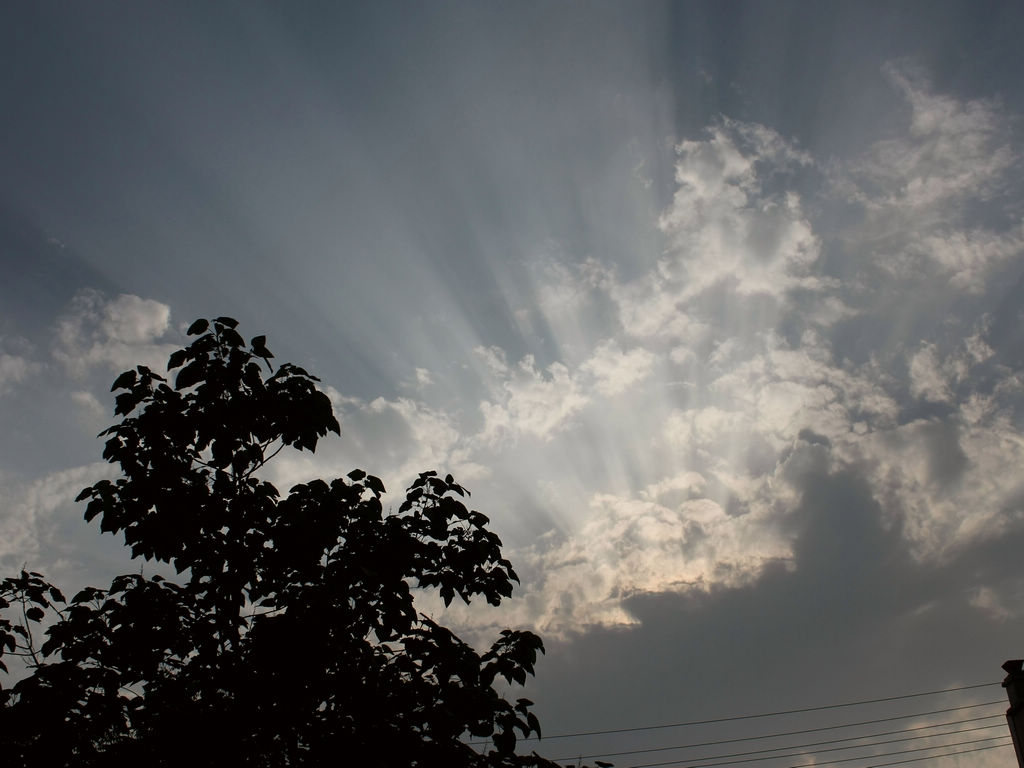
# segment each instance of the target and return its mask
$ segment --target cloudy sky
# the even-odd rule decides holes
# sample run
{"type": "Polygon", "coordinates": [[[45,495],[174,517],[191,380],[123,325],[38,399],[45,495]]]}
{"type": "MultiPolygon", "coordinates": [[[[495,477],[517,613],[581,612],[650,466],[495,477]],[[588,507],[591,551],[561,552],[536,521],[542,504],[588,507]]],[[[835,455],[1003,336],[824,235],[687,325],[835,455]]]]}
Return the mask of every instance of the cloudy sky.
{"type": "MultiPolygon", "coordinates": [[[[0,10],[0,563],[7,572],[26,564],[69,586],[103,582],[128,564],[117,541],[84,524],[72,497],[107,472],[95,434],[112,421],[111,379],[139,361],[160,367],[196,316],[233,315],[246,335],[267,334],[274,353],[318,373],[336,405],[344,434],[315,455],[281,456],[271,475],[280,485],[365,467],[397,491],[425,468],[453,472],[500,534],[524,581],[516,599],[498,611],[423,606],[476,638],[508,625],[535,628],[549,648],[529,691],[550,734],[642,726],[825,705],[999,681],[1004,659],[1024,656],[1024,146],[1024,9],[1017,2],[934,2],[326,3],[22,3],[0,10]]],[[[551,757],[694,742],[700,734],[671,729],[543,744],[551,757]]],[[[908,702],[902,710],[837,711],[848,722],[1002,699],[996,686],[908,702]]],[[[1010,767],[1011,748],[969,754],[964,764],[1010,767]]],[[[678,759],[668,751],[615,757],[620,767],[678,759]]],[[[820,723],[813,714],[760,726],[766,734],[820,723]]],[[[754,724],[714,732],[723,740],[749,735],[754,724]]]]}

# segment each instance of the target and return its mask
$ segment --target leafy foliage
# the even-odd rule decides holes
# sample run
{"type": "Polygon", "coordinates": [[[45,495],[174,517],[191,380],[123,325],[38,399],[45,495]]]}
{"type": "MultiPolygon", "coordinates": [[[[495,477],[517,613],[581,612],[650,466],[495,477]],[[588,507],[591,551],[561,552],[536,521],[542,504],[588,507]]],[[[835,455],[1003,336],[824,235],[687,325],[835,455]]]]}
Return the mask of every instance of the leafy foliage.
{"type": "Polygon", "coordinates": [[[536,755],[516,754],[517,739],[541,732],[529,700],[507,701],[496,689],[500,679],[521,685],[532,672],[543,643],[531,632],[507,630],[482,654],[414,608],[412,588],[436,589],[444,600],[482,598],[497,606],[518,580],[485,516],[464,506],[468,493],[449,476],[421,473],[396,513],[382,509],[383,482],[357,469],[344,478],[296,485],[284,498],[259,472],[285,446],[312,451],[326,434],[340,428],[314,376],[288,363],[274,370],[264,336],[245,344],[232,318],[196,321],[187,332],[196,339],[170,356],[173,383],[142,365],[115,380],[117,424],[105,430],[104,458],[120,467],[120,477],[82,490],[86,520],[98,520],[101,531],[122,535],[133,556],[168,564],[180,575],[179,581],[133,574],[115,577],[108,589],[85,588],[69,601],[35,571],[0,581],[0,655],[22,655],[31,673],[0,693],[0,750],[6,765],[88,766],[155,765],[319,766],[346,763],[374,766],[554,766],[536,755]]]}

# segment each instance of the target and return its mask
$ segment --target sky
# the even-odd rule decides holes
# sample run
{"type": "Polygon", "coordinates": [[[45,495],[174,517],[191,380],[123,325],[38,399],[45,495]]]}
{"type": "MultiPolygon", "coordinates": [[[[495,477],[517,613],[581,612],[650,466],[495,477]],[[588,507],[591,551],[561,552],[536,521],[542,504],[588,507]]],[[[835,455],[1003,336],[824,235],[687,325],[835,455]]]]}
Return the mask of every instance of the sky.
{"type": "MultiPolygon", "coordinates": [[[[76,493],[110,472],[95,434],[113,422],[110,381],[137,362],[161,368],[195,317],[235,316],[246,336],[265,334],[275,355],[317,373],[336,408],[343,434],[313,454],[281,454],[267,474],[279,487],[360,467],[382,478],[395,499],[420,470],[451,472],[493,523],[523,581],[515,598],[498,609],[423,601],[423,609],[479,642],[507,625],[537,630],[548,650],[527,690],[549,735],[746,715],[998,682],[1004,659],[1024,657],[1024,165],[1024,7],[1015,2],[636,2],[22,3],[0,8],[0,567],[10,573],[25,564],[71,589],[133,568],[118,541],[84,522],[76,493]]],[[[710,726],[541,742],[547,756],[691,743],[710,726]]],[[[904,705],[899,714],[1003,699],[995,685],[904,705]]],[[[1014,752],[1007,746],[958,758],[966,764],[1010,768],[1014,752]]],[[[774,732],[824,723],[819,711],[760,726],[774,732]]],[[[664,752],[614,757],[620,767],[676,758],[664,752]]],[[[714,738],[751,734],[744,721],[714,738]]]]}

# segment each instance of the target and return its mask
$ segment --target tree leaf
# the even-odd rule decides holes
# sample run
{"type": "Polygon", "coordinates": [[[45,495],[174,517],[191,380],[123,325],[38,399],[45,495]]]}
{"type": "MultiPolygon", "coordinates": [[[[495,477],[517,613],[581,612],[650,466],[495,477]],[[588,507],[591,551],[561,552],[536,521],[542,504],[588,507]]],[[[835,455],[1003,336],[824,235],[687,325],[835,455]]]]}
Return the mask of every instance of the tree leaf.
{"type": "Polygon", "coordinates": [[[209,321],[205,319],[198,319],[192,323],[187,330],[187,335],[191,336],[205,333],[208,329],[209,325],[209,321]]]}
{"type": "Polygon", "coordinates": [[[181,366],[186,359],[186,350],[177,350],[169,356],[167,367],[170,370],[181,366]]]}
{"type": "Polygon", "coordinates": [[[205,361],[201,360],[195,360],[179,372],[175,381],[175,388],[179,390],[185,389],[199,382],[204,378],[206,371],[205,361]]]}
{"type": "Polygon", "coordinates": [[[25,612],[25,617],[34,622],[41,622],[45,615],[45,613],[43,609],[36,606],[31,606],[25,612]]]}
{"type": "Polygon", "coordinates": [[[111,387],[110,391],[112,392],[121,389],[129,389],[136,384],[137,376],[136,371],[130,370],[122,373],[116,378],[111,387]]]}

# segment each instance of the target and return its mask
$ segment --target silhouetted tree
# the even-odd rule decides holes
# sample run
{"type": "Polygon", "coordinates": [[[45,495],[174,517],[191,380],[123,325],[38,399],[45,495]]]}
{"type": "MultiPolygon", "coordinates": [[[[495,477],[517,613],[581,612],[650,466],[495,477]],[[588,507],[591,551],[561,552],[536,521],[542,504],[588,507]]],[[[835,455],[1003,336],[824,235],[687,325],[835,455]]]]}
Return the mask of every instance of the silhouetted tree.
{"type": "Polygon", "coordinates": [[[446,604],[479,596],[496,606],[518,580],[485,516],[464,506],[466,491],[449,476],[421,473],[396,512],[382,509],[382,481],[357,469],[345,478],[297,485],[284,497],[260,472],[284,446],[311,451],[328,432],[340,432],[329,401],[308,372],[289,363],[274,369],[262,335],[246,345],[232,318],[196,321],[187,332],[196,339],[169,357],[174,384],[142,365],[115,380],[117,423],[105,431],[104,459],[120,467],[120,476],[82,490],[86,520],[98,519],[101,531],[122,534],[133,556],[171,565],[179,580],[131,574],[116,577],[108,589],[85,588],[69,601],[38,573],[25,571],[0,583],[0,655],[25,655],[30,674],[0,693],[0,758],[5,766],[554,766],[544,758],[516,754],[516,738],[541,733],[529,700],[508,701],[494,688],[498,678],[522,685],[544,648],[531,632],[507,630],[482,654],[414,608],[413,588],[437,589],[446,604]]]}

